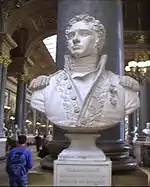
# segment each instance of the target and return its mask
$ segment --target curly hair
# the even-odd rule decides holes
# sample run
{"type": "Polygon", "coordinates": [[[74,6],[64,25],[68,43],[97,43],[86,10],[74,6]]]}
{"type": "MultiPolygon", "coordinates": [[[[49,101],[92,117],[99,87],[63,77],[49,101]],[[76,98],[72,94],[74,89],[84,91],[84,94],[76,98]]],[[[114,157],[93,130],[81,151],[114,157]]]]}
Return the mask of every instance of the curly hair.
{"type": "Polygon", "coordinates": [[[96,44],[99,50],[99,53],[103,47],[105,42],[106,33],[105,26],[104,28],[103,23],[102,25],[98,19],[97,21],[94,17],[87,15],[89,14],[80,14],[82,15],[78,15],[69,20],[68,25],[65,31],[66,37],[72,25],[78,22],[82,21],[88,24],[91,24],[93,28],[97,34],[98,40],[97,44],[96,44]]]}

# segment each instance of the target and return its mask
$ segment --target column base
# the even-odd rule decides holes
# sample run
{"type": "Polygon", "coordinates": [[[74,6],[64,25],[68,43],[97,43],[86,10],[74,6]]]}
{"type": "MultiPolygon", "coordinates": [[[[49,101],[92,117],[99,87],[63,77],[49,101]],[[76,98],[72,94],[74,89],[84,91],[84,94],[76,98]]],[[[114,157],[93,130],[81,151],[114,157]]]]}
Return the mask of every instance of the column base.
{"type": "Polygon", "coordinates": [[[6,156],[6,143],[7,139],[5,138],[0,138],[0,159],[4,159],[6,156]]]}
{"type": "Polygon", "coordinates": [[[130,153],[131,147],[127,144],[119,140],[117,142],[117,140],[115,141],[97,141],[96,143],[97,147],[98,147],[102,149],[106,155],[106,156],[110,158],[112,162],[112,171],[115,172],[121,172],[132,171],[136,169],[137,167],[137,162],[134,158],[130,156],[130,153]]]}

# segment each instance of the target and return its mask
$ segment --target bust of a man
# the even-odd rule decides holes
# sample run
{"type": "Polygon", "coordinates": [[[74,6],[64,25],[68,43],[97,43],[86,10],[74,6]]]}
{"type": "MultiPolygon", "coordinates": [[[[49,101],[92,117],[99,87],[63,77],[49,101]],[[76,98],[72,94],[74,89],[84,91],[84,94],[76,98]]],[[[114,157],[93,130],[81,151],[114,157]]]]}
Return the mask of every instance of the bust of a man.
{"type": "Polygon", "coordinates": [[[31,101],[31,106],[39,111],[44,112],[50,121],[64,129],[67,128],[92,129],[90,128],[103,129],[108,128],[118,123],[127,115],[135,111],[139,106],[139,100],[137,92],[139,91],[139,83],[130,77],[117,75],[112,72],[105,69],[105,64],[107,60],[107,55],[100,55],[105,42],[106,31],[103,25],[93,17],[87,15],[80,15],[76,16],[70,20],[65,32],[66,34],[67,41],[70,54],[65,56],[65,65],[64,70],[61,70],[49,76],[41,76],[35,79],[31,82],[30,87],[33,91],[31,101]]]}

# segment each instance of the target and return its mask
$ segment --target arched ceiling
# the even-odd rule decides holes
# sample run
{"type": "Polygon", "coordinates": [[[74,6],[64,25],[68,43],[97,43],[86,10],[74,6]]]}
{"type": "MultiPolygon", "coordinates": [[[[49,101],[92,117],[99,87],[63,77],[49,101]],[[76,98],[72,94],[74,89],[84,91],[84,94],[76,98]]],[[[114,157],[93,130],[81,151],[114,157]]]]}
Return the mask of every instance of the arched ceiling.
{"type": "MultiPolygon", "coordinates": [[[[17,29],[23,28],[27,29],[29,34],[28,39],[25,46],[25,56],[31,58],[35,64],[35,66],[29,68],[29,72],[34,73],[34,76],[38,76],[40,74],[48,74],[51,72],[55,71],[56,67],[49,53],[46,48],[43,44],[42,40],[46,37],[56,34],[57,26],[57,0],[4,0],[5,4],[5,26],[4,28],[6,33],[9,33],[11,37],[17,29]]],[[[142,12],[141,16],[145,21],[144,16],[149,15],[149,11],[145,8],[148,7],[149,0],[142,1],[138,1],[134,0],[135,6],[130,6],[130,0],[124,0],[124,22],[125,32],[124,36],[125,46],[125,56],[126,60],[134,58],[135,51],[139,50],[139,46],[135,47],[135,37],[137,33],[134,31],[138,28],[135,27],[137,21],[138,11],[136,10],[136,2],[140,2],[140,3],[144,2],[141,7],[142,12]],[[132,13],[134,9],[136,19],[131,19],[133,18],[132,13]]],[[[143,28],[147,30],[145,34],[150,39],[149,33],[150,27],[149,29],[149,24],[144,24],[143,28]]],[[[144,45],[144,49],[150,50],[149,44],[144,45]]],[[[143,48],[141,46],[141,51],[143,48]]],[[[149,40],[146,41],[149,43],[149,40]]],[[[144,23],[146,22],[141,21],[144,23]]]]}
{"type": "Polygon", "coordinates": [[[34,72],[34,76],[38,76],[40,74],[48,74],[51,72],[55,71],[56,67],[47,49],[43,43],[43,39],[54,34],[56,34],[57,26],[57,1],[55,0],[17,0],[19,1],[13,0],[7,0],[7,4],[5,4],[5,32],[7,33],[11,36],[13,36],[15,32],[21,28],[23,28],[27,29],[29,34],[28,39],[26,42],[25,49],[26,49],[24,55],[26,57],[30,57],[35,65],[36,66],[30,67],[29,68],[29,72],[32,73],[34,72]]]}

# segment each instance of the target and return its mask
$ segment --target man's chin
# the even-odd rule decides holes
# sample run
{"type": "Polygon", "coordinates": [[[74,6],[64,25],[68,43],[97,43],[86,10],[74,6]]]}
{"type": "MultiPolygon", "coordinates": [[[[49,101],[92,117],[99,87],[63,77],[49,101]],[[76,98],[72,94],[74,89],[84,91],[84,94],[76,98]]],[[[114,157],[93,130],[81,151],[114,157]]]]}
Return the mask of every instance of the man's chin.
{"type": "Polygon", "coordinates": [[[78,52],[74,53],[76,52],[72,53],[72,56],[75,58],[80,58],[84,56],[83,53],[78,52]]]}

